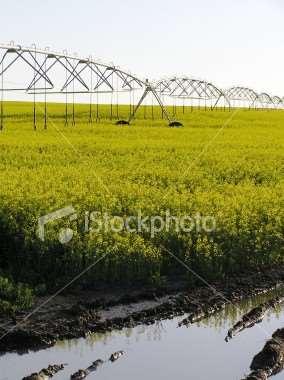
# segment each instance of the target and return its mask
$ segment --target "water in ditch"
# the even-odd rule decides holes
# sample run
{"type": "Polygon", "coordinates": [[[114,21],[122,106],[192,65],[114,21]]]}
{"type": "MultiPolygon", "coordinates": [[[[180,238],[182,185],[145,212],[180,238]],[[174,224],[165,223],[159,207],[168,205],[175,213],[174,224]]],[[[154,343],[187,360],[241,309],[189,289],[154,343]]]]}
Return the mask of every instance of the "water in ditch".
{"type": "MultiPolygon", "coordinates": [[[[95,372],[91,373],[86,379],[93,380],[146,380],[189,380],[241,380],[248,371],[253,356],[260,351],[276,329],[284,327],[284,306],[268,313],[263,323],[243,332],[227,344],[224,339],[229,328],[246,312],[256,305],[266,300],[269,296],[259,296],[236,305],[229,305],[221,312],[197,324],[186,327],[178,328],[178,323],[183,317],[158,322],[154,325],[137,327],[103,334],[92,334],[86,338],[60,342],[54,347],[37,352],[32,352],[21,355],[14,353],[9,353],[0,357],[0,380],[18,380],[51,364],[67,363],[66,369],[53,377],[54,380],[69,380],[71,374],[81,368],[85,369],[95,360],[99,359],[107,360],[113,352],[120,350],[125,351],[125,355],[114,363],[108,361],[95,372]]],[[[284,372],[272,378],[278,380],[283,378],[284,372]]],[[[270,297],[276,294],[269,294],[270,297]]]]}

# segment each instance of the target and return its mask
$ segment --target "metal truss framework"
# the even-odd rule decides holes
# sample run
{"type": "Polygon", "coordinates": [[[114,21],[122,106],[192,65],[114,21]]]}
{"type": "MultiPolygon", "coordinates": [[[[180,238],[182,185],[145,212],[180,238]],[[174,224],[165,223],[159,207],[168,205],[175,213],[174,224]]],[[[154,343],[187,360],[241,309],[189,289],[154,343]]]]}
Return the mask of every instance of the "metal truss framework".
{"type": "Polygon", "coordinates": [[[253,106],[255,103],[258,97],[257,93],[253,90],[249,88],[241,87],[233,87],[227,90],[226,89],[226,94],[229,99],[232,100],[240,101],[244,101],[249,103],[249,106],[253,106]]]}
{"type": "Polygon", "coordinates": [[[213,108],[215,108],[218,104],[221,99],[224,98],[227,104],[230,106],[230,102],[225,93],[219,88],[213,84],[209,82],[201,80],[184,77],[172,77],[174,78],[163,79],[157,82],[155,86],[156,91],[160,94],[166,96],[182,99],[209,100],[214,100],[215,102],[213,108]]]}
{"type": "Polygon", "coordinates": [[[269,94],[265,93],[260,93],[262,94],[259,94],[257,99],[258,103],[261,103],[259,104],[269,106],[273,104],[273,102],[272,98],[269,94]]]}
{"type": "Polygon", "coordinates": [[[275,106],[276,107],[282,107],[283,105],[283,99],[282,99],[278,96],[273,96],[272,98],[272,102],[275,106]]]}
{"type": "Polygon", "coordinates": [[[31,48],[24,48],[20,46],[4,45],[0,45],[0,49],[4,52],[1,57],[0,62],[0,75],[1,77],[10,70],[18,63],[24,63],[26,68],[32,71],[32,79],[23,86],[15,88],[4,88],[5,91],[22,90],[28,92],[39,91],[46,91],[50,93],[60,92],[58,93],[72,92],[72,86],[75,82],[82,88],[75,91],[77,92],[112,92],[116,90],[114,84],[119,80],[119,90],[130,91],[139,88],[143,88],[144,82],[131,74],[122,70],[114,65],[107,65],[92,59],[92,57],[86,58],[87,59],[69,55],[65,52],[61,53],[51,52],[48,50],[39,50],[35,47],[31,48]],[[63,79],[62,84],[54,83],[58,80],[52,78],[53,72],[59,68],[66,74],[59,79],[63,79]],[[42,88],[39,83],[44,81],[44,85],[42,88]],[[91,80],[93,76],[93,83],[91,80]]]}
{"type": "Polygon", "coordinates": [[[256,107],[259,105],[270,108],[283,108],[284,104],[283,99],[277,96],[270,96],[269,94],[265,93],[258,94],[252,89],[244,87],[232,87],[225,92],[227,97],[232,101],[242,101],[248,104],[250,108],[252,107],[256,107]]]}
{"type": "MultiPolygon", "coordinates": [[[[223,90],[211,83],[206,81],[183,76],[164,79],[151,83],[147,80],[143,80],[113,64],[106,64],[97,59],[91,57],[83,58],[63,52],[53,52],[46,48],[45,50],[39,49],[34,45],[29,48],[12,43],[8,45],[0,45],[0,129],[3,129],[3,97],[5,92],[21,91],[34,96],[34,129],[36,127],[35,94],[45,95],[45,103],[48,94],[64,94],[67,105],[67,94],[73,94],[73,120],[74,124],[74,94],[97,94],[132,93],[137,90],[142,90],[142,95],[136,106],[131,106],[129,118],[125,123],[129,124],[134,118],[138,110],[150,92],[162,109],[162,114],[171,124],[172,120],[163,104],[162,98],[167,96],[174,99],[189,99],[201,101],[211,101],[211,108],[215,109],[223,98],[224,106],[231,107],[233,101],[241,102],[250,108],[259,106],[278,109],[284,107],[284,99],[277,96],[271,96],[266,93],[257,94],[253,89],[242,87],[232,87],[227,90],[223,90]],[[10,75],[14,80],[13,70],[21,74],[21,83],[13,82],[6,78],[10,75]]],[[[45,126],[46,122],[46,106],[45,108],[45,126]]],[[[65,116],[67,121],[67,110],[65,116]]],[[[92,118],[90,111],[90,119],[92,118]]]]}
{"type": "Polygon", "coordinates": [[[242,102],[244,107],[255,108],[259,106],[267,108],[284,108],[284,98],[281,99],[279,96],[271,96],[266,93],[259,94],[252,89],[245,87],[232,87],[226,90],[224,90],[209,82],[202,80],[185,77],[173,77],[171,78],[163,79],[155,83],[155,88],[158,94],[162,96],[167,96],[179,99],[188,99],[205,101],[209,100],[213,100],[215,101],[213,109],[217,107],[222,98],[225,102],[225,106],[231,107],[234,101],[242,102]]]}
{"type": "MultiPolygon", "coordinates": [[[[38,49],[34,46],[30,48],[17,45],[12,44],[8,45],[0,45],[0,89],[2,101],[4,92],[19,91],[34,95],[63,94],[67,96],[69,94],[97,94],[130,93],[136,90],[140,90],[144,91],[143,95],[136,108],[132,112],[127,123],[131,122],[140,106],[149,92],[152,92],[167,119],[171,121],[170,117],[165,109],[161,100],[155,90],[146,79],[145,81],[133,75],[112,64],[107,65],[91,57],[85,58],[81,58],[76,55],[70,55],[65,51],[62,53],[52,52],[48,49],[43,50],[38,49]],[[16,86],[5,86],[6,82],[11,83],[4,80],[11,71],[20,68],[21,74],[21,84],[16,83],[16,86]]],[[[3,106],[1,101],[1,125],[3,128],[3,106]]],[[[34,121],[34,127],[36,127],[35,120],[34,121]]]]}

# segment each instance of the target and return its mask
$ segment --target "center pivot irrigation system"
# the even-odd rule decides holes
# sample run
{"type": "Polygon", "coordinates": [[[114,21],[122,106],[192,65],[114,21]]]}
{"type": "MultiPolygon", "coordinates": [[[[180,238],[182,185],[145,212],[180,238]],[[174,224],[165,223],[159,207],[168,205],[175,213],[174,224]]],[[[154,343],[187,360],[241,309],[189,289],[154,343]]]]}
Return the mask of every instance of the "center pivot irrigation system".
{"type": "Polygon", "coordinates": [[[182,124],[175,120],[177,105],[182,106],[184,114],[186,106],[191,106],[191,110],[196,106],[213,110],[217,107],[229,108],[234,107],[245,107],[251,109],[279,109],[284,107],[284,99],[277,96],[271,96],[266,93],[258,94],[253,90],[245,87],[233,87],[227,90],[222,90],[213,84],[206,81],[184,77],[174,77],[153,82],[143,80],[113,64],[106,64],[92,57],[82,58],[75,54],[71,55],[66,52],[55,52],[48,49],[39,49],[34,45],[30,47],[23,47],[12,43],[0,46],[0,129],[3,129],[4,121],[4,101],[14,93],[24,93],[33,98],[33,121],[34,129],[37,129],[37,103],[40,98],[43,102],[44,128],[47,128],[48,113],[47,102],[48,96],[58,97],[63,96],[65,103],[65,124],[75,124],[75,96],[88,96],[89,110],[89,122],[92,124],[94,117],[97,121],[100,117],[99,104],[109,104],[110,111],[107,117],[116,120],[117,125],[130,124],[140,107],[145,104],[149,94],[152,98],[152,117],[154,119],[153,102],[157,103],[161,110],[161,116],[168,121],[170,126],[181,126],[182,124]],[[119,113],[119,105],[129,103],[128,118],[121,119],[119,113]],[[173,113],[169,112],[169,108],[164,105],[173,105],[173,113]],[[71,116],[68,111],[70,102],[72,106],[71,116]]]}

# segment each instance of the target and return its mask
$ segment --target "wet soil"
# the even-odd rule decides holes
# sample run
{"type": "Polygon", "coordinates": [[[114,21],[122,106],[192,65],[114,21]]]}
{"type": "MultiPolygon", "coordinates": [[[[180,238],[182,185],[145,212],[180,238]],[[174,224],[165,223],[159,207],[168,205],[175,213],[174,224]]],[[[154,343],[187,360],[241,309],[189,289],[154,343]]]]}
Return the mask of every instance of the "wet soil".
{"type": "MultiPolygon", "coordinates": [[[[68,294],[57,297],[26,319],[26,314],[17,314],[16,321],[4,320],[0,321],[0,332],[3,337],[0,341],[0,351],[3,353],[11,351],[23,352],[47,348],[55,345],[57,341],[85,337],[90,333],[101,333],[113,330],[120,330],[126,327],[132,328],[138,325],[150,325],[162,319],[169,319],[186,314],[190,315],[179,325],[184,325],[198,321],[222,310],[228,303],[237,303],[244,299],[268,292],[284,284],[284,268],[278,268],[264,272],[257,272],[247,276],[232,278],[226,284],[218,283],[212,283],[212,288],[206,287],[200,287],[190,288],[181,283],[157,289],[145,289],[141,291],[131,291],[126,294],[124,290],[113,290],[108,293],[102,290],[94,292],[89,291],[77,294],[68,294]]],[[[48,298],[38,299],[35,308],[40,306],[48,298]]]]}

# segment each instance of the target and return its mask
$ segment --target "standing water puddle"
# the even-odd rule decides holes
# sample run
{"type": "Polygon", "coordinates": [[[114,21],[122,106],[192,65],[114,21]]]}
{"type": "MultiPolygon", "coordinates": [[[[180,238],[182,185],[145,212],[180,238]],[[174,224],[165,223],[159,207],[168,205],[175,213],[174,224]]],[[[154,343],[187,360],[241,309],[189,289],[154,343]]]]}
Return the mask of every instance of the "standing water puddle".
{"type": "MultiPolygon", "coordinates": [[[[86,368],[97,359],[107,360],[112,352],[123,350],[127,353],[115,363],[108,362],[86,378],[90,380],[146,380],[189,380],[241,380],[249,371],[249,367],[254,355],[260,351],[276,329],[284,327],[284,306],[280,307],[277,311],[268,313],[262,324],[242,332],[227,344],[224,339],[229,328],[245,313],[258,304],[277,294],[270,294],[268,296],[260,296],[243,302],[235,306],[229,306],[221,312],[197,324],[188,327],[177,328],[178,323],[183,317],[158,322],[151,326],[139,326],[134,328],[102,334],[92,334],[88,338],[60,342],[53,348],[21,355],[10,353],[0,357],[0,380],[20,380],[24,377],[51,364],[68,363],[65,370],[54,376],[53,380],[69,380],[71,374],[82,368],[86,368]]],[[[283,379],[284,372],[272,378],[276,380],[283,379]]]]}

